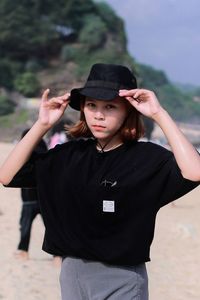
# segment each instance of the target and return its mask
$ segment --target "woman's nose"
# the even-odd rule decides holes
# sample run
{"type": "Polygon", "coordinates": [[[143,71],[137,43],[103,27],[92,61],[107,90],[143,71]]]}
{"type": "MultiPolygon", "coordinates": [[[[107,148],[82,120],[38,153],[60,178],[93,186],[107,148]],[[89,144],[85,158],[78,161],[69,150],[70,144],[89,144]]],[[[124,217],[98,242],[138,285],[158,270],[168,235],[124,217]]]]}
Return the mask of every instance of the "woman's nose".
{"type": "Polygon", "coordinates": [[[103,120],[104,119],[104,115],[102,111],[98,110],[99,111],[96,111],[94,118],[97,120],[103,120]]]}

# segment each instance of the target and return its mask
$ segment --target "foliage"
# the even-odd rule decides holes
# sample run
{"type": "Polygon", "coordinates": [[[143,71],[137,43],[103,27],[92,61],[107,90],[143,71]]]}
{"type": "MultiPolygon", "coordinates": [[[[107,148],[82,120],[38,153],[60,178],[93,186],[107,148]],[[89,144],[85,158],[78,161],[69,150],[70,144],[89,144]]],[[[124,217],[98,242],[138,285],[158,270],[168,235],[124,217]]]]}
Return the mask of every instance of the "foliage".
{"type": "Polygon", "coordinates": [[[8,60],[4,60],[0,61],[0,86],[3,86],[7,88],[12,88],[12,79],[13,77],[11,65],[8,60]]]}
{"type": "Polygon", "coordinates": [[[105,24],[101,19],[99,16],[96,16],[93,14],[85,16],[83,28],[81,30],[79,34],[79,42],[83,44],[83,46],[87,48],[89,50],[97,49],[97,48],[102,46],[106,38],[107,29],[105,24]]]}
{"type": "Polygon", "coordinates": [[[185,121],[185,119],[191,120],[195,113],[195,112],[192,108],[191,104],[193,100],[192,101],[192,97],[188,96],[189,95],[183,93],[178,89],[171,84],[168,84],[163,86],[156,89],[157,94],[160,100],[163,105],[169,112],[173,117],[180,121],[185,121]]]}
{"type": "Polygon", "coordinates": [[[12,113],[14,110],[14,105],[6,95],[0,95],[0,116],[1,116],[12,113]]]}
{"type": "Polygon", "coordinates": [[[82,17],[93,12],[95,8],[93,1],[89,0],[59,0],[55,1],[51,0],[32,0],[28,1],[24,0],[1,0],[0,5],[0,40],[1,56],[9,55],[11,58],[27,60],[30,56],[35,57],[41,57],[45,58],[54,53],[61,47],[63,38],[64,39],[71,33],[70,28],[79,31],[83,23],[82,17]]]}
{"type": "Polygon", "coordinates": [[[16,90],[21,93],[25,96],[30,97],[34,96],[38,93],[40,89],[40,85],[38,79],[37,81],[37,77],[33,73],[29,72],[26,72],[16,78],[15,82],[14,82],[16,90]]]}
{"type": "Polygon", "coordinates": [[[126,65],[131,68],[131,67],[135,68],[134,61],[130,59],[130,57],[125,53],[116,50],[113,45],[113,49],[112,47],[108,49],[98,49],[90,55],[87,50],[88,49],[82,49],[76,57],[76,75],[79,80],[83,80],[87,79],[85,77],[88,73],[92,64],[99,62],[97,63],[102,63],[119,64],[126,65]]]}
{"type": "Polygon", "coordinates": [[[32,56],[36,55],[44,54],[43,51],[49,46],[51,41],[57,36],[57,34],[52,26],[52,24],[48,18],[42,18],[42,15],[40,13],[40,7],[37,5],[40,1],[22,1],[2,0],[0,4],[0,45],[3,46],[2,55],[8,54],[11,58],[18,59],[25,59],[31,54],[32,56]]]}
{"type": "Polygon", "coordinates": [[[72,61],[75,60],[77,55],[78,55],[79,51],[78,49],[74,47],[67,44],[68,45],[64,45],[61,50],[61,54],[60,55],[61,61],[66,62],[72,61]]]}
{"type": "Polygon", "coordinates": [[[159,70],[155,70],[153,67],[146,65],[140,64],[139,66],[139,70],[140,84],[146,88],[150,89],[154,89],[155,87],[159,87],[170,83],[166,75],[163,71],[159,70]]]}
{"type": "Polygon", "coordinates": [[[199,97],[200,97],[200,87],[196,88],[194,92],[193,91],[194,96],[199,97]]]}
{"type": "Polygon", "coordinates": [[[18,62],[7,59],[3,59],[1,60],[0,61],[0,86],[7,87],[5,88],[12,89],[13,87],[13,80],[21,70],[22,69],[22,65],[18,62]]]}
{"type": "MultiPolygon", "coordinates": [[[[61,13],[61,19],[65,19],[65,17],[67,21],[67,25],[72,27],[72,28],[78,32],[82,27],[83,25],[83,16],[90,14],[93,14],[96,10],[96,6],[92,0],[63,0],[62,3],[62,7],[58,7],[60,4],[57,5],[57,11],[61,13]]],[[[61,2],[59,1],[54,1],[57,2],[61,2]]]]}
{"type": "Polygon", "coordinates": [[[27,63],[26,61],[24,68],[25,66],[25,71],[29,72],[33,72],[34,73],[38,71],[39,71],[45,67],[45,63],[44,61],[40,61],[39,59],[34,58],[32,59],[27,60],[27,63]]]}
{"type": "Polygon", "coordinates": [[[115,34],[115,37],[118,41],[120,43],[124,46],[124,51],[126,51],[126,44],[127,42],[124,27],[124,23],[122,19],[118,16],[116,14],[112,8],[105,2],[100,2],[96,4],[97,6],[97,10],[99,15],[103,21],[105,23],[108,30],[115,34]]]}

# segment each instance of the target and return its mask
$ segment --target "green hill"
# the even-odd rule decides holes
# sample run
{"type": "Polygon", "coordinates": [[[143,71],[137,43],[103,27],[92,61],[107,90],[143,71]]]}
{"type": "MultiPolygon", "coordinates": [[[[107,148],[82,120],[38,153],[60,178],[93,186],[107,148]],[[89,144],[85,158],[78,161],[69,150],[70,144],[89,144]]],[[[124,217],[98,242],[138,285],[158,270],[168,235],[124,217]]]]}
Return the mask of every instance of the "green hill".
{"type": "MultiPolygon", "coordinates": [[[[127,39],[123,21],[105,2],[95,2],[91,0],[14,0],[1,0],[0,5],[0,112],[5,121],[5,115],[14,111],[15,105],[19,108],[22,96],[29,97],[37,97],[41,94],[41,90],[47,87],[51,89],[52,95],[60,93],[64,90],[70,89],[74,86],[81,85],[92,64],[98,62],[123,64],[133,69],[137,76],[140,87],[149,88],[155,91],[163,104],[177,120],[195,122],[200,114],[200,104],[193,101],[194,94],[180,89],[171,83],[164,72],[136,62],[127,51],[127,39]]],[[[0,120],[1,124],[5,122],[0,120]]]]}

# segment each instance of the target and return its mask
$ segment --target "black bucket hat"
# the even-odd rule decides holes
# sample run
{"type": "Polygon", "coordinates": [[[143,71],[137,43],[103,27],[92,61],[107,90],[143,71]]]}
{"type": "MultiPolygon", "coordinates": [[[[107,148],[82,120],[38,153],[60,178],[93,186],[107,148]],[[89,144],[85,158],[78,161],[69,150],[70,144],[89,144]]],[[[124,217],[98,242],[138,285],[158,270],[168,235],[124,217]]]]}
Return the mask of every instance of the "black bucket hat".
{"type": "Polygon", "coordinates": [[[121,65],[105,64],[98,63],[93,65],[91,69],[87,80],[84,87],[72,89],[70,98],[70,102],[69,104],[72,108],[76,110],[80,110],[80,104],[81,100],[85,98],[86,96],[92,98],[99,100],[110,100],[114,99],[119,96],[119,90],[122,89],[128,89],[128,90],[137,88],[137,84],[136,79],[132,72],[126,67],[121,65]]]}

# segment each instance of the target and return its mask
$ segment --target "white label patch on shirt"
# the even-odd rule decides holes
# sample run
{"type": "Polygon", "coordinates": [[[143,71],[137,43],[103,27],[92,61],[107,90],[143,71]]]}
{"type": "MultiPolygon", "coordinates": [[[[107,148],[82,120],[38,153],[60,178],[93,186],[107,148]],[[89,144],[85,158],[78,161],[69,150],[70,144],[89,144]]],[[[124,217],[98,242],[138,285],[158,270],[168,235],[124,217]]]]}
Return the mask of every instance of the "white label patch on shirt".
{"type": "Polygon", "coordinates": [[[110,200],[103,200],[103,212],[115,212],[115,202],[110,200]]]}

